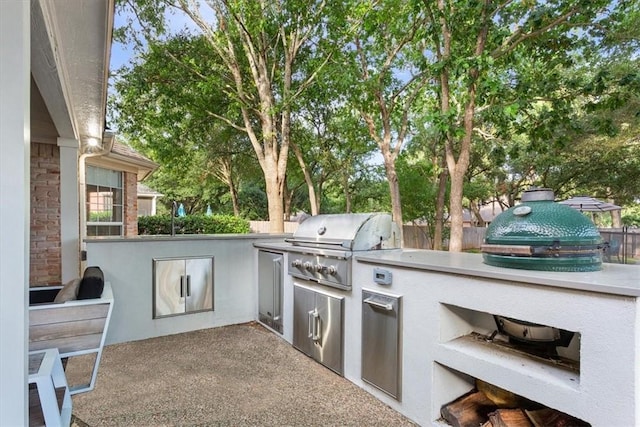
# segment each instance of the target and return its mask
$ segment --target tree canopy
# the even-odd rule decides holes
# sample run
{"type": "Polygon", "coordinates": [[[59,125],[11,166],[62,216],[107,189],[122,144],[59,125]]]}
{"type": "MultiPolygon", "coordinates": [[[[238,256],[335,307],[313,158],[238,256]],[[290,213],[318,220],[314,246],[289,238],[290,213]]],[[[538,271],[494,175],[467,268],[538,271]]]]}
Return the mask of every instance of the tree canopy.
{"type": "Polygon", "coordinates": [[[635,2],[600,0],[503,2],[448,0],[316,0],[312,1],[190,0],[120,0],[118,8],[138,24],[115,35],[137,41],[138,59],[117,72],[112,116],[119,130],[131,144],[164,166],[154,179],[172,197],[190,198],[193,209],[225,200],[236,215],[261,216],[266,208],[274,231],[281,231],[283,216],[302,210],[314,213],[339,211],[390,210],[398,223],[417,219],[428,222],[437,248],[441,245],[444,224],[451,225],[449,250],[461,250],[463,208],[476,213],[483,204],[494,200],[512,206],[523,190],[532,185],[551,187],[562,198],[583,193],[632,205],[640,196],[640,130],[639,7],[635,2]],[[183,15],[191,24],[187,29],[174,30],[167,11],[183,15]]]}

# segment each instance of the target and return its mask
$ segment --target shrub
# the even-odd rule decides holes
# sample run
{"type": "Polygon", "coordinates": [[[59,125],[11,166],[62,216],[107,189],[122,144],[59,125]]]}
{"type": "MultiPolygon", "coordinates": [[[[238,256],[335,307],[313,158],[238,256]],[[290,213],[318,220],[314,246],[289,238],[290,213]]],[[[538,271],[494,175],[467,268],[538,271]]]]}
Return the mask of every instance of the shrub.
{"type": "Polygon", "coordinates": [[[625,207],[622,211],[622,221],[623,225],[631,226],[640,227],[640,204],[636,204],[629,206],[625,207]]]}
{"type": "MultiPolygon", "coordinates": [[[[211,216],[201,215],[191,215],[184,217],[178,217],[174,220],[176,234],[246,234],[250,232],[249,222],[247,220],[230,215],[215,215],[211,216]]],[[[157,215],[153,216],[142,216],[138,218],[138,235],[147,235],[171,234],[171,217],[167,215],[157,215]]]]}

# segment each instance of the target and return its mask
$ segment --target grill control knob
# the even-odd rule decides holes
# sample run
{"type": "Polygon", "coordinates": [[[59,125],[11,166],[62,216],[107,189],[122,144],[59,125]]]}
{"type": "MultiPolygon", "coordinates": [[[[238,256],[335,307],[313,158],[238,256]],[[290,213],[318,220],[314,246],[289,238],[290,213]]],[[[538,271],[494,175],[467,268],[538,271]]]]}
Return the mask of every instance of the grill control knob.
{"type": "Polygon", "coordinates": [[[313,264],[310,262],[308,261],[304,263],[304,268],[309,271],[311,271],[313,268],[313,264]]]}
{"type": "Polygon", "coordinates": [[[320,264],[316,264],[315,267],[315,271],[318,273],[322,273],[326,268],[326,267],[320,264]]]}
{"type": "Polygon", "coordinates": [[[333,276],[337,274],[337,270],[336,266],[332,265],[327,268],[327,270],[328,274],[333,276]]]}
{"type": "Polygon", "coordinates": [[[296,259],[292,261],[291,265],[296,268],[300,268],[302,265],[302,261],[300,259],[296,259]]]}

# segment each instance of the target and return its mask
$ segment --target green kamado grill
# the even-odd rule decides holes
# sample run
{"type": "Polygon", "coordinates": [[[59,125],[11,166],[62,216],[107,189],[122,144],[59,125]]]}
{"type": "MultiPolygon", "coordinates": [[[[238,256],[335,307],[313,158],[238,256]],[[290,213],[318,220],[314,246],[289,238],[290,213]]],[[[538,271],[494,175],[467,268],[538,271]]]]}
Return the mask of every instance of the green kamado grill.
{"type": "Polygon", "coordinates": [[[599,232],[591,220],[574,208],[554,202],[554,194],[552,190],[544,188],[526,190],[521,198],[522,203],[498,215],[487,228],[485,243],[481,247],[485,264],[501,267],[534,270],[569,272],[584,272],[601,270],[602,256],[605,245],[599,232]]]}

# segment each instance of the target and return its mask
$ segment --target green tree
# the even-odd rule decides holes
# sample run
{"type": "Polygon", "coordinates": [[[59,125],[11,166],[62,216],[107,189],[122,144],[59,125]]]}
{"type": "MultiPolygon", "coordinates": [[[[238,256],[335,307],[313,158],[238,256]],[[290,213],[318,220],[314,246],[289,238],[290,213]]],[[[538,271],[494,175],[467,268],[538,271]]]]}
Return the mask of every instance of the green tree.
{"type": "Polygon", "coordinates": [[[343,102],[339,102],[341,95],[333,92],[335,90],[327,80],[332,75],[326,72],[313,87],[305,93],[304,101],[296,117],[295,133],[296,137],[292,142],[292,147],[301,169],[304,173],[304,178],[310,194],[318,195],[308,198],[312,216],[322,211],[321,206],[325,189],[334,186],[342,189],[344,199],[343,212],[351,212],[352,208],[351,202],[353,189],[350,183],[356,173],[363,168],[375,148],[375,144],[370,138],[359,115],[343,102]]]}
{"type": "MultiPolygon", "coordinates": [[[[451,236],[449,250],[456,252],[462,249],[462,215],[464,184],[474,146],[483,142],[477,125],[480,113],[492,108],[517,110],[520,106],[511,102],[506,105],[502,90],[518,83],[517,63],[539,58],[541,64],[562,58],[571,58],[565,52],[575,53],[596,43],[595,37],[602,27],[606,28],[616,6],[608,1],[507,2],[497,3],[486,0],[475,2],[439,0],[435,2],[423,0],[422,7],[429,19],[425,27],[425,63],[434,77],[434,86],[428,90],[437,95],[439,105],[430,121],[443,135],[447,166],[451,182],[450,212],[451,218],[451,236]]],[[[528,102],[524,96],[520,102],[528,102]]]]}
{"type": "Polygon", "coordinates": [[[395,221],[402,230],[402,207],[399,182],[395,164],[412,130],[411,113],[414,101],[420,94],[427,77],[418,66],[421,55],[420,31],[425,24],[425,15],[409,2],[398,0],[389,0],[382,2],[371,0],[357,0],[346,3],[344,15],[347,25],[342,26],[348,31],[340,35],[340,55],[336,55],[333,70],[336,82],[349,105],[359,113],[371,138],[376,144],[382,156],[391,203],[391,212],[395,221]]]}
{"type": "MultiPolygon", "coordinates": [[[[241,124],[228,115],[213,113],[212,116],[245,133],[250,141],[264,175],[272,232],[283,232],[284,208],[283,204],[285,180],[291,134],[291,113],[295,100],[312,82],[318,69],[322,68],[326,59],[320,61],[313,72],[304,74],[295,62],[313,40],[316,51],[324,34],[325,2],[320,0],[310,2],[251,0],[213,0],[203,3],[192,0],[176,0],[174,4],[167,1],[142,0],[127,4],[135,10],[142,27],[147,29],[145,35],[148,41],[158,39],[165,31],[164,12],[167,7],[174,7],[189,18],[202,35],[224,70],[225,94],[241,116],[241,124]]],[[[217,69],[202,74],[203,80],[207,80],[212,72],[217,75],[217,69]]],[[[322,51],[316,54],[322,58],[322,51]]]]}
{"type": "Polygon", "coordinates": [[[221,81],[212,73],[210,78],[203,80],[203,72],[220,68],[203,38],[179,35],[165,41],[153,42],[133,66],[118,70],[118,77],[114,86],[116,93],[111,102],[111,106],[117,113],[114,120],[119,131],[136,149],[163,165],[153,179],[156,188],[172,199],[187,203],[188,209],[200,209],[218,198],[219,188],[214,182],[218,181],[227,187],[234,215],[239,215],[237,188],[239,174],[237,163],[251,161],[246,155],[251,149],[247,136],[226,123],[213,119],[213,115],[226,114],[230,116],[233,112],[224,94],[221,81]]]}
{"type": "Polygon", "coordinates": [[[500,175],[501,192],[508,194],[511,205],[517,196],[528,184],[553,188],[558,198],[565,198],[574,195],[589,195],[614,201],[620,204],[629,203],[640,194],[640,145],[637,140],[640,123],[640,75],[637,71],[637,60],[622,59],[612,63],[608,60],[603,63],[597,61],[578,66],[574,65],[558,71],[557,83],[550,85],[548,79],[544,84],[549,95],[532,104],[518,115],[511,142],[501,154],[504,161],[500,175]],[[564,98],[568,101],[557,101],[564,98]]]}

